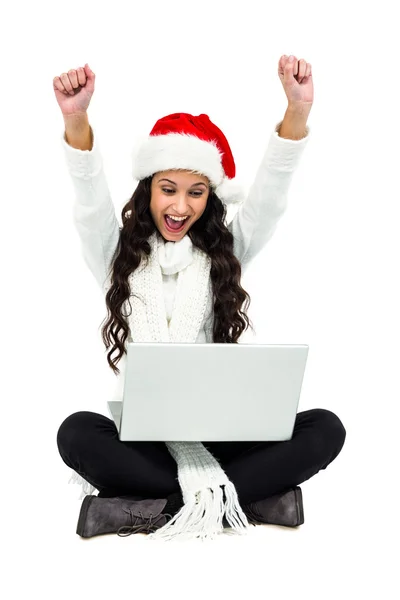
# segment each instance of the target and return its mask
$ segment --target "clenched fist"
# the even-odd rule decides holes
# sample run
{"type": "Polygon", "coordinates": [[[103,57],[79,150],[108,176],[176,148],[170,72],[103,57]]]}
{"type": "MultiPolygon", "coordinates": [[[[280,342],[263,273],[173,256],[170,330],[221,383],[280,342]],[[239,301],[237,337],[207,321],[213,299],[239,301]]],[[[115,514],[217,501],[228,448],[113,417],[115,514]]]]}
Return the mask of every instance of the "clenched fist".
{"type": "Polygon", "coordinates": [[[289,105],[303,110],[310,110],[312,106],[314,98],[314,92],[312,72],[312,65],[303,59],[297,60],[296,56],[292,56],[282,55],[279,61],[278,68],[278,74],[288,100],[289,105]]]}
{"type": "Polygon", "coordinates": [[[86,62],[84,67],[69,70],[68,73],[63,73],[59,76],[54,77],[53,82],[53,88],[59,106],[64,116],[83,114],[87,111],[92,96],[94,91],[95,83],[95,75],[86,62]]]}

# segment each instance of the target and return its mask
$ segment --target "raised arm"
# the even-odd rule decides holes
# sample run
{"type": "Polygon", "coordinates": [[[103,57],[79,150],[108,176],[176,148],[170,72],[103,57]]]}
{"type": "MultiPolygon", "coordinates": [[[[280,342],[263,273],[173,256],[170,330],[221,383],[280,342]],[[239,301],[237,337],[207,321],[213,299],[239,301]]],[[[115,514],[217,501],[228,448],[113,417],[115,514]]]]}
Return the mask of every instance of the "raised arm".
{"type": "Polygon", "coordinates": [[[53,90],[64,119],[65,129],[60,137],[75,194],[73,217],[76,228],[80,237],[83,257],[104,293],[111,261],[119,239],[119,228],[104,171],[98,139],[89,123],[87,112],[95,87],[95,74],[86,62],[83,68],[74,69],[53,78],[53,90]]]}
{"type": "Polygon", "coordinates": [[[242,271],[252,259],[267,243],[275,231],[279,220],[286,210],[290,183],[305,147],[309,140],[310,129],[306,124],[313,104],[314,94],[312,71],[311,64],[302,59],[298,60],[295,56],[282,55],[278,64],[278,74],[288,101],[288,106],[283,121],[279,122],[271,135],[267,149],[257,172],[255,180],[250,189],[248,197],[228,227],[234,237],[234,252],[242,264],[242,271]]]}
{"type": "Polygon", "coordinates": [[[228,227],[234,237],[234,253],[241,263],[243,272],[251,261],[263,248],[271,238],[275,231],[278,223],[287,207],[289,189],[293,174],[300,160],[305,147],[308,143],[310,130],[305,121],[291,121],[290,113],[287,112],[284,119],[278,123],[270,137],[268,146],[257,171],[256,176],[245,201],[241,206],[228,227]]]}
{"type": "Polygon", "coordinates": [[[89,124],[87,115],[79,119],[65,117],[65,130],[62,136],[62,143],[64,150],[68,169],[75,192],[75,200],[73,212],[73,220],[80,238],[82,253],[85,261],[104,293],[107,276],[113,255],[119,241],[119,227],[103,167],[102,157],[97,137],[89,124]]]}

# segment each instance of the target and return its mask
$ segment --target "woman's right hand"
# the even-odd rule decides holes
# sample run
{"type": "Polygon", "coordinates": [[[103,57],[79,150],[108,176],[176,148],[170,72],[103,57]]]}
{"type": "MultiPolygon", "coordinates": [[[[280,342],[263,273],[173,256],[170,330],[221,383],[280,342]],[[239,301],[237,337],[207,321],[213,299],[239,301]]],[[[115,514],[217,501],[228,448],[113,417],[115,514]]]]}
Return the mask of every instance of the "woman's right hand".
{"type": "Polygon", "coordinates": [[[84,67],[69,70],[68,73],[63,73],[59,76],[54,77],[53,82],[53,87],[57,102],[62,112],[63,116],[85,114],[87,110],[94,91],[95,83],[95,75],[86,62],[84,67]]]}

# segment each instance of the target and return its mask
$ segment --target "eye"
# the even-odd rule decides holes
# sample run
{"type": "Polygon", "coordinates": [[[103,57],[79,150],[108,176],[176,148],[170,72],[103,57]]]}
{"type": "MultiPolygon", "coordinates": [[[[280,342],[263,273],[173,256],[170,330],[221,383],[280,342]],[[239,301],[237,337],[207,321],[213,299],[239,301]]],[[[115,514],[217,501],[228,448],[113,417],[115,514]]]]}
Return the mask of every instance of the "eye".
{"type": "MultiPolygon", "coordinates": [[[[201,196],[203,192],[198,190],[196,191],[190,192],[196,197],[197,197],[201,196]]],[[[174,193],[175,190],[167,188],[162,188],[162,191],[166,193],[174,193]]]]}

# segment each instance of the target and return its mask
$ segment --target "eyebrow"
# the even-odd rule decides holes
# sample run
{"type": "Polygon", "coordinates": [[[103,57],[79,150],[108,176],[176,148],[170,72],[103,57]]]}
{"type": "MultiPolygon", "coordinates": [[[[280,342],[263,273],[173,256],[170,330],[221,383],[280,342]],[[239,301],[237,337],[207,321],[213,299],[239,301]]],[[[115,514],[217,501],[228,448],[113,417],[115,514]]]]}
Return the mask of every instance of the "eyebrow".
{"type": "MultiPolygon", "coordinates": [[[[173,181],[166,178],[160,178],[162,179],[158,180],[158,183],[162,181],[167,181],[175,185],[176,185],[176,182],[173,181]]],[[[207,189],[207,185],[203,182],[197,182],[190,187],[193,187],[199,185],[204,185],[207,189]]]]}

